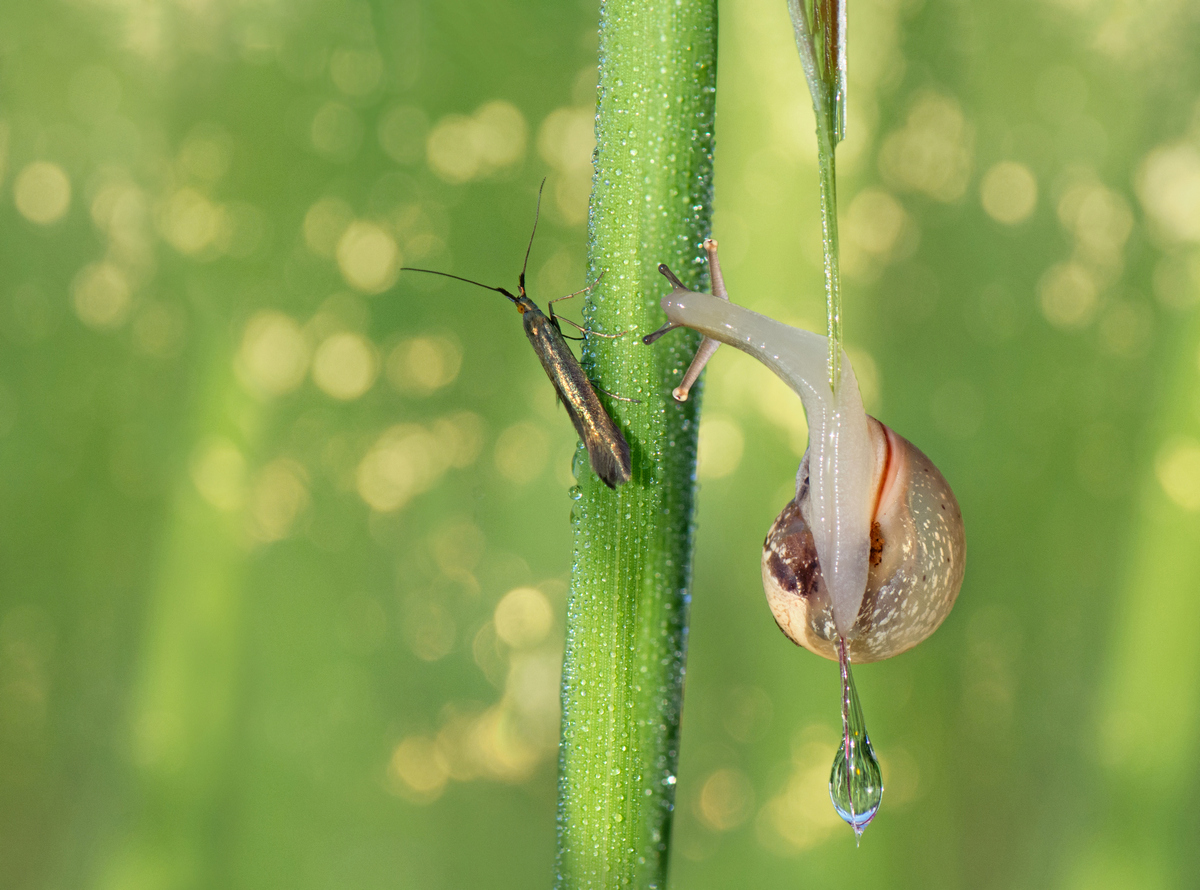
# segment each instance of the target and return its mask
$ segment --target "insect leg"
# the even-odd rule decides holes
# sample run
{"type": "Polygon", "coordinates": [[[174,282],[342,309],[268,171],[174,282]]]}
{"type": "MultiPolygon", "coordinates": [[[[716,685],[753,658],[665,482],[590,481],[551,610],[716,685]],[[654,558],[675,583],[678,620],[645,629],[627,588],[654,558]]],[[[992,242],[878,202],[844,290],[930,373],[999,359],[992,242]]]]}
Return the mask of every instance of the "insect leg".
{"type": "Polygon", "coordinates": [[[570,299],[593,290],[603,278],[604,271],[601,271],[600,275],[592,282],[583,288],[570,294],[548,301],[548,306],[553,306],[554,303],[570,299]]]}
{"type": "MultiPolygon", "coordinates": [[[[603,277],[604,271],[591,283],[584,288],[570,294],[548,301],[547,305],[551,320],[555,322],[563,321],[574,327],[586,336],[594,336],[611,339],[618,338],[625,335],[627,330],[616,334],[606,334],[590,330],[569,319],[557,315],[554,310],[554,304],[592,291],[599,283],[603,277]]],[[[566,338],[576,340],[579,338],[566,338]]]]}
{"type": "Polygon", "coordinates": [[[633,398],[619,396],[600,387],[593,381],[589,380],[589,382],[595,391],[602,393],[620,401],[633,403],[636,404],[641,404],[641,400],[633,398]]]}
{"type": "MultiPolygon", "coordinates": [[[[628,331],[624,331],[614,334],[607,334],[588,329],[569,319],[561,316],[553,316],[556,320],[565,322],[574,327],[586,336],[593,336],[611,339],[618,338],[625,335],[628,331]]],[[[582,338],[567,338],[570,339],[584,339],[582,338]]]]}
{"type": "Polygon", "coordinates": [[[567,300],[591,291],[595,285],[593,283],[577,291],[561,297],[553,299],[548,301],[547,306],[552,307],[555,303],[567,300]]]}

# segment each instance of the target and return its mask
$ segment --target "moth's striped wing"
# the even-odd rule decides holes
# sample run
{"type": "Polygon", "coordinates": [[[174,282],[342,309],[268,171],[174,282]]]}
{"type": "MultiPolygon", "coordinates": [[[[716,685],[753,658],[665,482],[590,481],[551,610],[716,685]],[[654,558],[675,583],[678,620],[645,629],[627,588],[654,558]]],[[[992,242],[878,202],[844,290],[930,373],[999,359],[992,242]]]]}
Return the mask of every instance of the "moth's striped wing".
{"type": "Polygon", "coordinates": [[[600,402],[591,384],[560,332],[542,312],[528,310],[522,315],[526,333],[588,452],[592,468],[610,488],[631,480],[630,450],[627,442],[600,402]]]}

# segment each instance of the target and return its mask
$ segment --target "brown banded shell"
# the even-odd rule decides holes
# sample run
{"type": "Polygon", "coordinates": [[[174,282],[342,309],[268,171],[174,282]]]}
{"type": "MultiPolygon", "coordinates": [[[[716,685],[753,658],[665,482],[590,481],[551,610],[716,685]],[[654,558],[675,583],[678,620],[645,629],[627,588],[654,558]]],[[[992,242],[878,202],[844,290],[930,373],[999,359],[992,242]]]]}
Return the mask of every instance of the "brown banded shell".
{"type": "MultiPolygon", "coordinates": [[[[959,504],[942,474],[919,449],[875,419],[868,419],[877,454],[882,449],[887,453],[877,474],[877,500],[872,516],[870,554],[867,587],[853,627],[846,637],[851,662],[858,663],[882,660],[909,649],[929,636],[949,613],[961,586],[965,564],[965,532],[959,504]]],[[[821,573],[812,532],[804,517],[808,489],[807,452],[801,464],[797,496],[784,507],[765,539],[762,556],[762,583],[777,624],[790,639],[819,655],[837,661],[832,602],[821,573]]]]}

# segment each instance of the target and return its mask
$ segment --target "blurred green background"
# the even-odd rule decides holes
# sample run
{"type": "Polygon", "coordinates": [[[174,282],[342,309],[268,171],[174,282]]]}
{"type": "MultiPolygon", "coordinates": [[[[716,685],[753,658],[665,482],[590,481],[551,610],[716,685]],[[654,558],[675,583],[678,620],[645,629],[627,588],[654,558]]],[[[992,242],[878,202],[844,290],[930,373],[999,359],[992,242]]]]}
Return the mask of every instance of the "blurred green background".
{"type": "MultiPolygon", "coordinates": [[[[508,305],[498,295],[396,268],[423,265],[512,287],[528,236],[538,181],[550,177],[530,266],[531,294],[540,302],[582,286],[595,79],[596,3],[303,0],[56,0],[0,4],[0,886],[7,888],[427,888],[548,886],[553,870],[558,678],[570,553],[568,485],[575,438],[508,305]]],[[[826,785],[838,727],[837,668],[791,645],[774,626],[758,584],[760,539],[789,495],[806,432],[798,401],[744,356],[723,350],[707,376],[689,665],[671,881],[676,887],[1191,887],[1200,864],[1197,751],[1200,692],[1200,12],[1187,2],[857,0],[851,4],[849,137],[840,154],[847,343],[870,410],[929,453],[955,487],[967,519],[970,559],[958,608],[918,651],[855,672],[888,792],[860,850],[829,806],[826,785]]],[[[820,331],[824,321],[813,121],[782,0],[731,0],[722,6],[715,232],[736,301],[820,331]]]]}

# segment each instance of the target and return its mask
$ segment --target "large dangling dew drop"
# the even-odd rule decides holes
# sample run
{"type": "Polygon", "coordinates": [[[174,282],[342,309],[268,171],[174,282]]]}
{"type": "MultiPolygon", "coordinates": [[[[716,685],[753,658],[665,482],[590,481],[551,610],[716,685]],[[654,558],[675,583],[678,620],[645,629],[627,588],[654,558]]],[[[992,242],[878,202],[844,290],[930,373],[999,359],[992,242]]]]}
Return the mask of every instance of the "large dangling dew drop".
{"type": "Polygon", "coordinates": [[[859,699],[854,684],[845,642],[839,639],[839,658],[842,682],[842,709],[843,737],[832,766],[829,789],[831,800],[838,815],[852,827],[858,840],[877,813],[882,800],[883,786],[880,766],[869,739],[859,699]]]}

